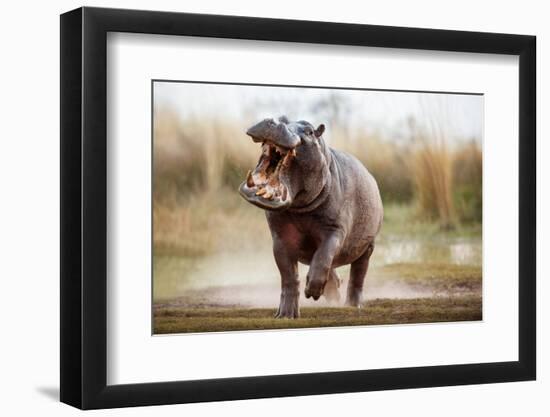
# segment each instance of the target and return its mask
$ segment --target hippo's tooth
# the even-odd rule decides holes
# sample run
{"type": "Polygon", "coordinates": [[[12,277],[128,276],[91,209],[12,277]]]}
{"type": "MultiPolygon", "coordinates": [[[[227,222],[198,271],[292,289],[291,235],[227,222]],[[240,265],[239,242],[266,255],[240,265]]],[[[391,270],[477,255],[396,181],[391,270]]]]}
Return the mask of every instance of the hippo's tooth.
{"type": "Polygon", "coordinates": [[[272,178],[276,179],[277,176],[279,172],[281,167],[284,164],[281,162],[280,161],[277,165],[275,170],[272,176],[272,178]]]}
{"type": "Polygon", "coordinates": [[[251,170],[248,170],[247,176],[246,179],[247,185],[250,189],[251,188],[255,186],[254,179],[253,181],[251,170]]]}
{"type": "Polygon", "coordinates": [[[259,196],[265,195],[264,194],[268,191],[264,188],[262,188],[258,190],[255,194],[259,196]]]}
{"type": "Polygon", "coordinates": [[[294,156],[296,156],[296,151],[297,150],[293,149],[289,151],[288,151],[283,160],[283,163],[286,167],[290,162],[291,158],[294,156]]]}
{"type": "Polygon", "coordinates": [[[263,196],[264,199],[268,199],[271,200],[273,196],[272,192],[270,191],[266,193],[263,196]]]}

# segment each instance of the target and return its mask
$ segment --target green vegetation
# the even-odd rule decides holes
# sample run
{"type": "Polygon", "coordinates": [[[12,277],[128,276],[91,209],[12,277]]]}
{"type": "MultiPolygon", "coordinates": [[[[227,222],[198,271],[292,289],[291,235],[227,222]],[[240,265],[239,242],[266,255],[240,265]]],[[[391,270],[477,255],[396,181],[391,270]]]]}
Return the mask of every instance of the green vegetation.
{"type": "Polygon", "coordinates": [[[384,220],[381,238],[390,237],[397,239],[403,239],[412,238],[426,240],[430,240],[436,238],[447,240],[455,238],[472,238],[481,239],[482,227],[481,222],[466,222],[457,224],[453,229],[442,229],[439,223],[418,214],[414,205],[395,204],[389,203],[384,205],[384,220]]]}
{"type": "Polygon", "coordinates": [[[455,154],[453,165],[453,180],[454,184],[453,191],[454,205],[463,222],[478,223],[482,221],[482,155],[481,150],[477,144],[472,141],[455,154]]]}
{"type": "Polygon", "coordinates": [[[280,320],[272,318],[277,309],[259,308],[196,308],[184,307],[156,308],[154,312],[154,334],[242,330],[249,330],[343,326],[364,325],[399,324],[481,320],[481,296],[465,296],[463,297],[439,297],[401,300],[397,299],[380,299],[369,301],[362,309],[326,307],[322,308],[307,307],[301,309],[301,318],[297,320],[280,320]]]}
{"type": "Polygon", "coordinates": [[[413,289],[423,289],[431,291],[434,294],[480,293],[482,282],[482,266],[472,265],[434,264],[430,263],[415,264],[407,263],[399,263],[385,266],[374,271],[373,275],[375,280],[380,281],[393,281],[402,283],[413,289]]]}

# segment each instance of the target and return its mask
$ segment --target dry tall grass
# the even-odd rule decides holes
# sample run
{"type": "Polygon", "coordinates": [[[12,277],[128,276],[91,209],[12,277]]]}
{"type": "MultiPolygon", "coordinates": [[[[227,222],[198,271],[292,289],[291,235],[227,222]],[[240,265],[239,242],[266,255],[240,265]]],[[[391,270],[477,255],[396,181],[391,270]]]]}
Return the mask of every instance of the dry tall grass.
{"type": "Polygon", "coordinates": [[[412,161],[412,171],[415,181],[415,185],[416,197],[421,213],[430,219],[439,221],[442,228],[447,229],[452,228],[455,223],[455,216],[452,197],[452,156],[444,140],[431,140],[425,137],[420,137],[412,161]]]}
{"type": "Polygon", "coordinates": [[[154,189],[156,198],[162,198],[185,199],[197,191],[202,192],[216,190],[223,186],[237,187],[242,179],[243,174],[242,169],[253,167],[259,155],[257,146],[244,137],[242,126],[226,121],[221,121],[216,119],[206,120],[187,119],[180,122],[176,115],[168,111],[157,111],[155,115],[154,134],[154,189]]]}
{"type": "Polygon", "coordinates": [[[330,132],[329,142],[332,147],[348,152],[357,157],[368,169],[376,179],[380,189],[382,198],[385,203],[409,203],[413,197],[413,180],[410,171],[409,161],[411,157],[410,149],[406,146],[392,141],[385,140],[377,134],[358,131],[354,135],[336,130],[330,132]]]}
{"type": "Polygon", "coordinates": [[[237,195],[236,190],[247,170],[254,166],[259,156],[257,145],[243,137],[242,127],[225,121],[215,120],[201,121],[190,119],[180,121],[175,114],[168,111],[157,111],[154,120],[153,218],[154,242],[155,249],[164,253],[176,253],[191,256],[203,255],[215,251],[220,244],[229,245],[242,241],[234,238],[237,233],[241,238],[253,240],[265,222],[261,211],[247,211],[248,205],[237,195]]]}
{"type": "MultiPolygon", "coordinates": [[[[167,110],[156,110],[154,122],[153,219],[155,249],[194,256],[212,252],[221,241],[252,239],[261,231],[265,232],[265,221],[261,210],[250,210],[247,204],[238,195],[236,191],[246,172],[257,163],[260,148],[246,136],[242,125],[222,119],[178,119],[177,115],[167,110]]],[[[373,133],[357,132],[350,134],[334,128],[327,131],[327,140],[332,147],[350,152],[365,164],[377,179],[384,203],[417,204],[423,217],[439,223],[443,229],[462,221],[477,222],[481,220],[481,151],[477,143],[471,142],[451,148],[445,140],[436,140],[426,135],[415,135],[409,143],[398,143],[373,133]]]]}

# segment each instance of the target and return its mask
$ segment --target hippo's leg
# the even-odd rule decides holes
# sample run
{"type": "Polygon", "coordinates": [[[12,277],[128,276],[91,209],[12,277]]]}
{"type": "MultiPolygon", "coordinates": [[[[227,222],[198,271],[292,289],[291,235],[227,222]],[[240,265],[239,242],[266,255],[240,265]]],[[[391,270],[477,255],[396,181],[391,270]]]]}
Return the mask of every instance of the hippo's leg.
{"type": "Polygon", "coordinates": [[[329,278],[325,286],[323,293],[328,302],[336,304],[340,302],[340,294],[339,289],[341,285],[341,281],[336,272],[335,269],[331,269],[329,274],[329,278]]]}
{"type": "Polygon", "coordinates": [[[298,265],[297,260],[294,260],[287,251],[283,242],[278,241],[274,243],[273,249],[275,260],[281,276],[281,289],[280,304],[277,312],[274,318],[299,318],[300,314],[299,309],[299,284],[298,265]]]}
{"type": "Polygon", "coordinates": [[[361,257],[351,264],[350,277],[348,284],[347,291],[346,306],[360,307],[363,301],[362,296],[364,280],[369,266],[369,260],[374,249],[374,244],[371,243],[361,257]]]}
{"type": "Polygon", "coordinates": [[[334,257],[340,246],[340,237],[336,235],[331,235],[319,246],[313,256],[307,276],[305,291],[306,298],[313,297],[314,300],[318,300],[323,293],[326,284],[330,274],[334,257]]]}

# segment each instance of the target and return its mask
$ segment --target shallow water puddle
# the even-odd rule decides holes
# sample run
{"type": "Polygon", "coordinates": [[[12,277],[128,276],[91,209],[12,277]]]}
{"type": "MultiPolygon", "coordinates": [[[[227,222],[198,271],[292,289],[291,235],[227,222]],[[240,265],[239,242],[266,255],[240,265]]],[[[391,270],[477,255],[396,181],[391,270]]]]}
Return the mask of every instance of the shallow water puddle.
{"type": "MultiPolygon", "coordinates": [[[[270,247],[257,248],[254,252],[224,252],[205,257],[190,258],[174,256],[154,256],[154,300],[163,300],[186,296],[199,291],[210,297],[212,303],[259,306],[272,306],[278,302],[279,294],[279,276],[270,247]]],[[[460,266],[481,265],[482,255],[481,239],[462,239],[451,240],[390,240],[378,244],[371,260],[371,267],[366,281],[365,294],[366,299],[381,298],[408,298],[433,297],[434,293],[428,287],[413,287],[395,277],[381,280],[377,278],[377,269],[396,264],[414,264],[415,271],[422,273],[422,265],[435,264],[460,266]]],[[[349,272],[349,265],[337,269],[340,278],[347,280],[349,272]]],[[[307,266],[299,265],[299,273],[303,282],[307,272],[307,266]]],[[[303,305],[320,305],[304,298],[303,305]]],[[[345,297],[345,282],[340,293],[345,297]]]]}

